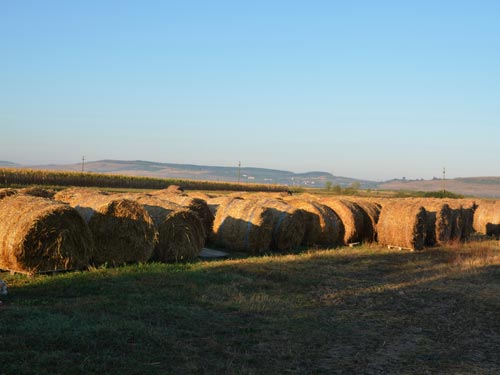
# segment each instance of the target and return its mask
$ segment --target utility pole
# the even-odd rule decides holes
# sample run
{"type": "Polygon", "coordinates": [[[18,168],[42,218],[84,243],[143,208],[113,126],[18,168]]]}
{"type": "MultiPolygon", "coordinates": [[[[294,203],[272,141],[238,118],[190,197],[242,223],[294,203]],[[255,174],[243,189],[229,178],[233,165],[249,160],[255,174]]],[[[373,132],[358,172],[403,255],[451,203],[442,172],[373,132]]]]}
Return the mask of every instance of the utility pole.
{"type": "Polygon", "coordinates": [[[240,183],[240,179],[241,165],[241,161],[239,161],[238,164],[238,184],[240,183]]]}
{"type": "Polygon", "coordinates": [[[85,160],[85,156],[82,156],[82,165],[81,170],[83,174],[84,171],[84,166],[85,160]]]}
{"type": "Polygon", "coordinates": [[[446,190],[445,190],[446,170],[444,166],[443,169],[442,186],[443,194],[444,194],[446,190]]]}

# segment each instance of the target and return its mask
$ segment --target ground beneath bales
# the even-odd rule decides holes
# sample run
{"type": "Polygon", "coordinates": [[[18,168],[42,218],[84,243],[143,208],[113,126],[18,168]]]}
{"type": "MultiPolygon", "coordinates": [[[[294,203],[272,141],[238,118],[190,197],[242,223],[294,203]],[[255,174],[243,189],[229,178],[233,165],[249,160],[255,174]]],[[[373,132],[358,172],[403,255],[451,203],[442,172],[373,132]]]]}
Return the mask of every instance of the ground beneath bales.
{"type": "Polygon", "coordinates": [[[0,307],[1,342],[0,359],[2,374],[26,374],[41,373],[64,374],[316,374],[498,374],[500,370],[500,248],[496,241],[461,246],[412,252],[369,247],[306,251],[300,254],[214,261],[182,265],[149,264],[30,278],[4,273],[0,275],[9,285],[9,293],[0,307]]]}

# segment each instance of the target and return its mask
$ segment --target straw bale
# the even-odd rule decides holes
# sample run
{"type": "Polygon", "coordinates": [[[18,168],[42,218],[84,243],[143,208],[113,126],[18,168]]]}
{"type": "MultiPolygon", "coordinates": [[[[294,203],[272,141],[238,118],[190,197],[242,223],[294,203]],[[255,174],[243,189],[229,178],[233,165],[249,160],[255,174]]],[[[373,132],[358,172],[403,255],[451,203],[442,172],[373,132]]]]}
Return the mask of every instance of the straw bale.
{"type": "Polygon", "coordinates": [[[0,189],[0,200],[7,197],[11,196],[19,194],[18,193],[18,191],[14,189],[7,188],[4,188],[0,189]]]}
{"type": "Polygon", "coordinates": [[[85,189],[66,189],[56,194],[55,199],[66,202],[76,209],[88,224],[93,236],[96,248],[96,252],[93,260],[95,264],[101,264],[120,265],[126,263],[146,262],[151,257],[157,240],[155,227],[151,217],[141,205],[131,200],[116,197],[108,193],[85,189]]]}
{"type": "Polygon", "coordinates": [[[381,204],[375,201],[367,199],[352,199],[353,203],[354,202],[360,207],[364,214],[364,228],[363,232],[365,241],[373,242],[377,242],[377,234],[376,229],[380,214],[381,208],[381,204]]]}
{"type": "Polygon", "coordinates": [[[152,195],[157,197],[163,200],[171,202],[187,208],[191,210],[197,214],[202,221],[204,225],[205,229],[205,233],[209,234],[212,230],[214,217],[206,201],[202,199],[193,197],[183,194],[161,194],[153,193],[152,195]]]}
{"type": "Polygon", "coordinates": [[[2,215],[0,222],[0,268],[17,272],[31,274],[35,273],[79,269],[86,268],[93,253],[94,248],[91,234],[87,225],[76,211],[66,204],[43,198],[24,195],[14,195],[0,200],[0,211],[2,215]]]}
{"type": "Polygon", "coordinates": [[[302,210],[296,208],[280,200],[274,199],[255,200],[256,204],[271,208],[274,217],[272,241],[271,242],[271,249],[278,251],[287,251],[295,249],[299,247],[303,241],[305,232],[305,222],[302,210]]]}
{"type": "Polygon", "coordinates": [[[40,197],[51,199],[55,196],[56,192],[55,190],[50,189],[46,189],[38,187],[27,187],[29,188],[20,189],[19,192],[21,194],[40,197]]]}
{"type": "Polygon", "coordinates": [[[257,204],[254,200],[230,199],[219,204],[216,213],[213,227],[213,231],[210,237],[211,242],[215,245],[230,250],[247,252],[253,254],[258,254],[269,250],[273,236],[274,220],[274,216],[273,209],[257,204]]]}
{"type": "Polygon", "coordinates": [[[242,191],[240,192],[234,192],[227,195],[227,196],[245,199],[256,199],[254,200],[263,199],[281,199],[289,197],[292,195],[291,192],[252,192],[242,191]]]}
{"type": "Polygon", "coordinates": [[[220,197],[215,197],[210,199],[206,201],[208,205],[209,209],[214,217],[214,221],[218,210],[220,206],[225,206],[235,199],[243,200],[243,198],[236,198],[228,196],[218,196],[220,197]]]}
{"type": "Polygon", "coordinates": [[[217,197],[214,195],[210,195],[203,192],[197,191],[190,191],[186,193],[188,194],[187,195],[193,198],[197,198],[207,201],[212,198],[213,198],[217,197]]]}
{"type": "Polygon", "coordinates": [[[206,235],[204,224],[196,212],[180,205],[149,195],[145,194],[129,198],[135,200],[144,207],[153,220],[158,232],[158,238],[152,258],[154,260],[164,262],[168,262],[191,261],[197,258],[205,243],[206,235]]]}
{"type": "Polygon", "coordinates": [[[323,198],[319,201],[333,210],[340,218],[344,226],[344,237],[343,242],[346,244],[365,241],[369,241],[373,239],[373,231],[367,234],[366,229],[367,226],[366,221],[368,220],[366,215],[359,205],[354,202],[343,199],[331,198],[323,198]]]}
{"type": "Polygon", "coordinates": [[[426,229],[427,219],[426,211],[423,206],[401,201],[393,201],[395,202],[385,204],[382,208],[377,226],[378,240],[381,245],[396,246],[416,250],[420,250],[424,248],[426,234],[427,228],[426,229]]]}
{"type": "Polygon", "coordinates": [[[411,202],[411,204],[420,205],[425,208],[427,221],[426,226],[427,230],[426,235],[425,246],[431,246],[440,245],[448,243],[452,240],[452,232],[454,227],[459,219],[461,214],[459,209],[453,209],[441,199],[423,198],[418,199],[412,199],[406,202],[411,202]]]}
{"type": "Polygon", "coordinates": [[[500,238],[500,202],[496,201],[491,201],[481,200],[478,204],[477,208],[474,213],[473,222],[473,227],[476,232],[487,235],[496,237],[497,239],[500,238]]]}
{"type": "Polygon", "coordinates": [[[305,226],[305,233],[303,241],[303,244],[307,246],[315,245],[330,246],[337,246],[342,243],[344,236],[344,227],[338,215],[330,208],[320,203],[313,201],[309,201],[301,199],[291,199],[285,201],[290,205],[303,211],[303,214],[305,226]]]}

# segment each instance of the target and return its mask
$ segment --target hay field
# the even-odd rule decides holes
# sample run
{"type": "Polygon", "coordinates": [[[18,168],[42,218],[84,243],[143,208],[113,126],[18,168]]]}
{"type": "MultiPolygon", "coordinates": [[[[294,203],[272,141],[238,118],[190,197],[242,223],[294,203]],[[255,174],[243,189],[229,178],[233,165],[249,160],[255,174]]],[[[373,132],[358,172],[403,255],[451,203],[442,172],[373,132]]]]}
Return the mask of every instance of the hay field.
{"type": "Polygon", "coordinates": [[[352,249],[308,251],[298,254],[173,265],[154,263],[30,278],[0,274],[9,286],[9,293],[0,308],[2,374],[28,374],[39,373],[62,374],[327,374],[495,374],[500,372],[500,319],[500,254],[497,242],[410,252],[391,250],[374,246],[352,249]]]}

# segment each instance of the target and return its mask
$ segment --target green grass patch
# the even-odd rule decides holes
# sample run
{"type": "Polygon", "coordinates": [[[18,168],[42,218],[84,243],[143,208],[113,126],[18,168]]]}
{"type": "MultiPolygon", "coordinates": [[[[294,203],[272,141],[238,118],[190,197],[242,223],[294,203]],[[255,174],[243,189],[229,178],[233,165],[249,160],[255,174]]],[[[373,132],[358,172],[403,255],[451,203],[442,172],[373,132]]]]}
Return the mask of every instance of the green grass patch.
{"type": "Polygon", "coordinates": [[[360,373],[478,373],[491,374],[500,372],[500,318],[500,258],[497,243],[469,245],[465,247],[432,249],[422,252],[404,252],[375,247],[333,250],[306,251],[300,254],[229,260],[179,265],[146,264],[30,278],[4,273],[0,275],[9,285],[9,294],[0,306],[1,341],[0,360],[2,374],[266,374],[284,373],[305,374],[360,373]]]}

